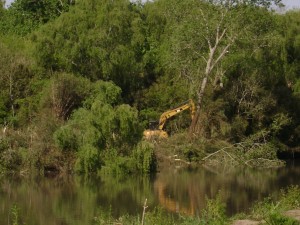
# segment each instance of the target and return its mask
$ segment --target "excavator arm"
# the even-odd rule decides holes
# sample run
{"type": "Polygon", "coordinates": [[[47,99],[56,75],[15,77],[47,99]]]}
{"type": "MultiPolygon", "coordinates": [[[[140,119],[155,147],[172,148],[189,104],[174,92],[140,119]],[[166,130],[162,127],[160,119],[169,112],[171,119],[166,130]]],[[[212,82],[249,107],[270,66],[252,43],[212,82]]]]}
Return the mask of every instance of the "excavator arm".
{"type": "Polygon", "coordinates": [[[160,116],[159,123],[159,130],[163,130],[165,124],[168,119],[172,117],[185,110],[190,109],[191,111],[191,118],[193,119],[195,112],[195,106],[194,102],[190,99],[182,105],[179,106],[173,109],[169,110],[165,112],[160,116]]]}
{"type": "Polygon", "coordinates": [[[161,115],[159,120],[158,129],[154,130],[145,130],[143,134],[146,139],[150,139],[153,137],[163,138],[167,138],[168,136],[167,131],[166,133],[163,129],[167,120],[172,117],[185,110],[190,109],[191,113],[191,118],[193,119],[195,112],[195,106],[194,102],[190,99],[179,106],[173,109],[169,110],[165,112],[161,115]]]}

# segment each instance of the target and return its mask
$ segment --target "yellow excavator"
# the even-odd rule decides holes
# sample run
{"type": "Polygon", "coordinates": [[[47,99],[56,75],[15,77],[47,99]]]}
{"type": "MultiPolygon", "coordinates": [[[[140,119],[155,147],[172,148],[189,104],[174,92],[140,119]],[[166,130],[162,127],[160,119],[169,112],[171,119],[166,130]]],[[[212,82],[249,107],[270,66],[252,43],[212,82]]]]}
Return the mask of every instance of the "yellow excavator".
{"type": "Polygon", "coordinates": [[[161,114],[158,124],[158,128],[150,125],[150,129],[144,131],[143,134],[144,138],[147,139],[157,138],[161,139],[169,137],[168,136],[167,132],[163,130],[165,124],[168,119],[172,117],[185,110],[190,109],[191,113],[191,118],[193,119],[195,112],[195,105],[192,99],[189,99],[189,100],[185,102],[179,106],[173,109],[167,111],[161,114]]]}

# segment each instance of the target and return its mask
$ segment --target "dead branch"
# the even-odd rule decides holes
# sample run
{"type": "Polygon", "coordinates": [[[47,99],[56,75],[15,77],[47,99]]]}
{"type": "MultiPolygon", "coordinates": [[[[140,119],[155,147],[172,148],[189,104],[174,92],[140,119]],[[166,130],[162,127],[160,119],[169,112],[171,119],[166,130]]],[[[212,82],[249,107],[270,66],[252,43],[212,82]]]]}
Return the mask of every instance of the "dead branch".
{"type": "Polygon", "coordinates": [[[202,159],[202,161],[205,161],[213,156],[218,154],[222,152],[223,153],[225,154],[234,161],[237,161],[234,157],[224,150],[232,147],[225,147],[215,152],[210,154],[202,159]]]}
{"type": "Polygon", "coordinates": [[[141,225],[144,225],[144,222],[146,210],[147,206],[148,208],[147,203],[147,199],[146,197],[143,208],[142,220],[141,225]]]}
{"type": "Polygon", "coordinates": [[[273,168],[280,167],[284,165],[284,162],[280,160],[275,160],[277,159],[273,160],[264,158],[259,158],[255,159],[251,159],[245,162],[245,165],[252,167],[257,166],[258,164],[263,167],[266,168],[273,168]],[[254,162],[254,165],[251,165],[251,162],[254,162]],[[263,165],[265,166],[262,166],[263,165]]]}

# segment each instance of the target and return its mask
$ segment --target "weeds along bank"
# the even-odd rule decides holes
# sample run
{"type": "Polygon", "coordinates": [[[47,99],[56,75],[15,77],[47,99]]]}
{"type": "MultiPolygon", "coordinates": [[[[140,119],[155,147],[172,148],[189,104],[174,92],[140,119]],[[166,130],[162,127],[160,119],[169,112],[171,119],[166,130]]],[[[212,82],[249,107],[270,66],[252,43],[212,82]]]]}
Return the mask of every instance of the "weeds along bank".
{"type": "MultiPolygon", "coordinates": [[[[166,166],[175,165],[179,165],[182,167],[197,167],[204,166],[217,171],[226,168],[243,167],[243,166],[260,169],[263,168],[275,168],[285,166],[285,162],[277,158],[277,153],[278,149],[269,143],[243,143],[233,144],[219,140],[214,140],[200,139],[192,141],[188,141],[187,133],[177,134],[165,140],[154,140],[150,141],[142,140],[129,143],[122,141],[122,135],[126,135],[126,133],[120,133],[120,130],[112,131],[114,136],[110,139],[105,139],[95,126],[108,126],[113,130],[113,125],[112,121],[118,123],[118,119],[112,117],[109,126],[103,120],[98,121],[98,117],[94,117],[93,113],[85,109],[78,111],[82,115],[75,113],[68,123],[53,130],[53,136],[48,143],[43,140],[37,139],[41,136],[27,138],[25,134],[15,131],[0,139],[1,149],[0,165],[2,173],[20,173],[26,175],[32,173],[57,173],[66,174],[71,173],[94,174],[122,174],[143,173],[145,174],[154,173],[166,166]]],[[[107,110],[111,110],[109,117],[117,116],[122,110],[130,109],[129,106],[120,106],[116,111],[109,105],[107,110]]],[[[133,131],[129,129],[127,134],[131,135],[133,131]]],[[[131,124],[123,124],[123,126],[131,127],[131,124]]],[[[50,122],[50,126],[55,125],[50,122]]],[[[142,133],[136,133],[137,136],[142,133]]],[[[140,128],[137,132],[141,132],[140,128]]]]}
{"type": "Polygon", "coordinates": [[[134,217],[128,216],[123,216],[118,219],[114,219],[108,214],[103,214],[95,218],[96,224],[118,223],[123,224],[140,224],[175,225],[173,224],[188,225],[194,224],[201,225],[228,225],[238,223],[236,222],[248,221],[248,224],[289,225],[297,225],[300,221],[299,214],[300,216],[300,190],[298,186],[294,186],[282,191],[281,195],[277,201],[273,201],[271,198],[267,198],[263,201],[258,203],[251,209],[251,213],[248,215],[236,215],[230,218],[225,215],[226,206],[223,204],[218,196],[214,199],[206,199],[207,203],[206,208],[202,211],[200,216],[196,218],[194,217],[176,216],[164,213],[161,209],[157,209],[147,212],[144,204],[144,210],[141,214],[141,216],[134,217]],[[289,216],[286,212],[291,209],[298,209],[298,216],[289,216]]]}
{"type": "Polygon", "coordinates": [[[101,93],[89,102],[84,103],[84,106],[75,111],[66,122],[48,116],[41,121],[39,119],[37,125],[24,131],[7,129],[0,139],[0,148],[1,152],[0,163],[2,173],[15,173],[28,174],[35,172],[43,174],[48,173],[56,173],[111,174],[154,173],[161,167],[177,164],[184,167],[205,166],[217,171],[226,168],[241,166],[256,168],[272,168],[285,166],[285,162],[278,158],[279,147],[271,141],[253,142],[252,139],[233,144],[225,140],[201,138],[193,139],[185,132],[172,135],[167,139],[160,139],[144,140],[141,136],[143,128],[138,121],[138,114],[135,109],[125,104],[118,105],[112,102],[118,97],[108,91],[118,91],[118,86],[104,82],[97,82],[97,88],[103,88],[106,94],[101,93]]]}
{"type": "Polygon", "coordinates": [[[51,81],[45,89],[44,93],[51,92],[51,94],[46,94],[45,99],[40,101],[44,104],[43,111],[26,130],[18,130],[9,129],[4,131],[0,140],[1,157],[0,164],[3,171],[11,172],[15,170],[23,173],[30,172],[30,169],[36,169],[42,172],[47,171],[67,173],[71,172],[86,173],[98,172],[103,173],[119,173],[117,174],[138,172],[147,173],[154,172],[156,168],[154,151],[153,146],[149,143],[141,141],[142,129],[138,120],[138,113],[136,109],[128,105],[120,103],[120,97],[121,89],[111,82],[106,82],[100,81],[92,83],[84,79],[65,74],[65,75],[51,81]],[[63,88],[62,92],[52,91],[57,89],[59,85],[74,85],[71,90],[70,86],[63,88]],[[80,107],[71,113],[70,107],[74,107],[74,100],[80,107]],[[83,93],[89,92],[89,97],[80,100],[79,95],[83,95],[83,93]],[[70,105],[66,105],[62,103],[62,98],[67,100],[70,105]],[[69,119],[67,121],[63,120],[64,116],[69,119]]]}
{"type": "MultiPolygon", "coordinates": [[[[197,166],[203,163],[207,166],[216,167],[220,165],[243,165],[261,168],[284,166],[284,162],[277,159],[278,153],[284,146],[276,140],[273,131],[277,121],[268,128],[246,137],[235,143],[225,139],[231,135],[226,131],[214,131],[208,138],[204,130],[196,137],[182,130],[172,134],[169,138],[145,140],[142,136],[144,125],[140,122],[139,111],[128,104],[123,103],[120,88],[112,82],[100,81],[92,82],[87,79],[68,74],[60,74],[49,80],[43,87],[39,102],[41,109],[32,119],[28,125],[14,128],[8,125],[4,126],[0,139],[0,168],[3,173],[15,172],[25,174],[34,171],[41,173],[49,172],[60,173],[100,173],[117,174],[140,173],[155,173],[159,162],[171,162],[179,161],[187,166],[192,165],[197,166]]],[[[276,127],[276,132],[282,129],[284,125],[276,127]]],[[[232,128],[228,128],[232,133],[232,128]]]]}

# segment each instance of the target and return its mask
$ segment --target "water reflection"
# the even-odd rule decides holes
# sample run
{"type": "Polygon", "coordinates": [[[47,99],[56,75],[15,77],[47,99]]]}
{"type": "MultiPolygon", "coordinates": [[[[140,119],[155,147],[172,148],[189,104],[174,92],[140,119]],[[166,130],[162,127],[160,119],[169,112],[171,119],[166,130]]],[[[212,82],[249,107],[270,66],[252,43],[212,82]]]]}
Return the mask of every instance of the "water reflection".
{"type": "Polygon", "coordinates": [[[135,179],[120,179],[113,177],[92,178],[78,177],[58,177],[54,178],[38,178],[29,180],[27,179],[8,179],[0,181],[0,224],[12,224],[9,214],[14,204],[20,209],[21,217],[26,224],[37,225],[43,224],[44,225],[77,225],[92,224],[93,218],[103,212],[107,212],[111,209],[112,215],[116,217],[125,214],[137,214],[141,207],[142,203],[147,195],[152,195],[151,184],[149,178],[140,177],[135,179]]]}
{"type": "Polygon", "coordinates": [[[20,211],[20,216],[24,223],[34,225],[79,225],[92,224],[94,217],[104,212],[110,212],[115,217],[125,214],[141,214],[143,202],[147,197],[150,210],[159,205],[169,212],[192,215],[199,215],[205,206],[205,197],[214,198],[219,192],[226,203],[228,216],[238,212],[247,211],[254,201],[260,200],[271,194],[276,198],[281,188],[291,185],[300,185],[300,163],[294,163],[285,168],[274,169],[255,170],[248,168],[218,171],[201,168],[192,170],[171,168],[163,170],[154,177],[124,177],[120,178],[107,176],[99,178],[73,177],[75,176],[65,177],[45,178],[39,177],[30,179],[2,178],[0,182],[0,224],[7,225],[12,224],[11,210],[13,205],[17,205],[20,211]]]}
{"type": "Polygon", "coordinates": [[[300,174],[300,167],[299,163],[288,164],[286,168],[261,169],[261,170],[246,168],[239,168],[221,171],[199,168],[195,170],[168,170],[158,174],[154,184],[159,204],[170,211],[190,215],[200,215],[202,210],[205,206],[205,198],[213,198],[220,192],[222,199],[226,204],[227,214],[231,215],[242,212],[247,212],[254,203],[254,202],[262,200],[266,197],[271,195],[275,200],[279,194],[281,189],[291,185],[300,185],[300,181],[298,178],[300,174]]]}

